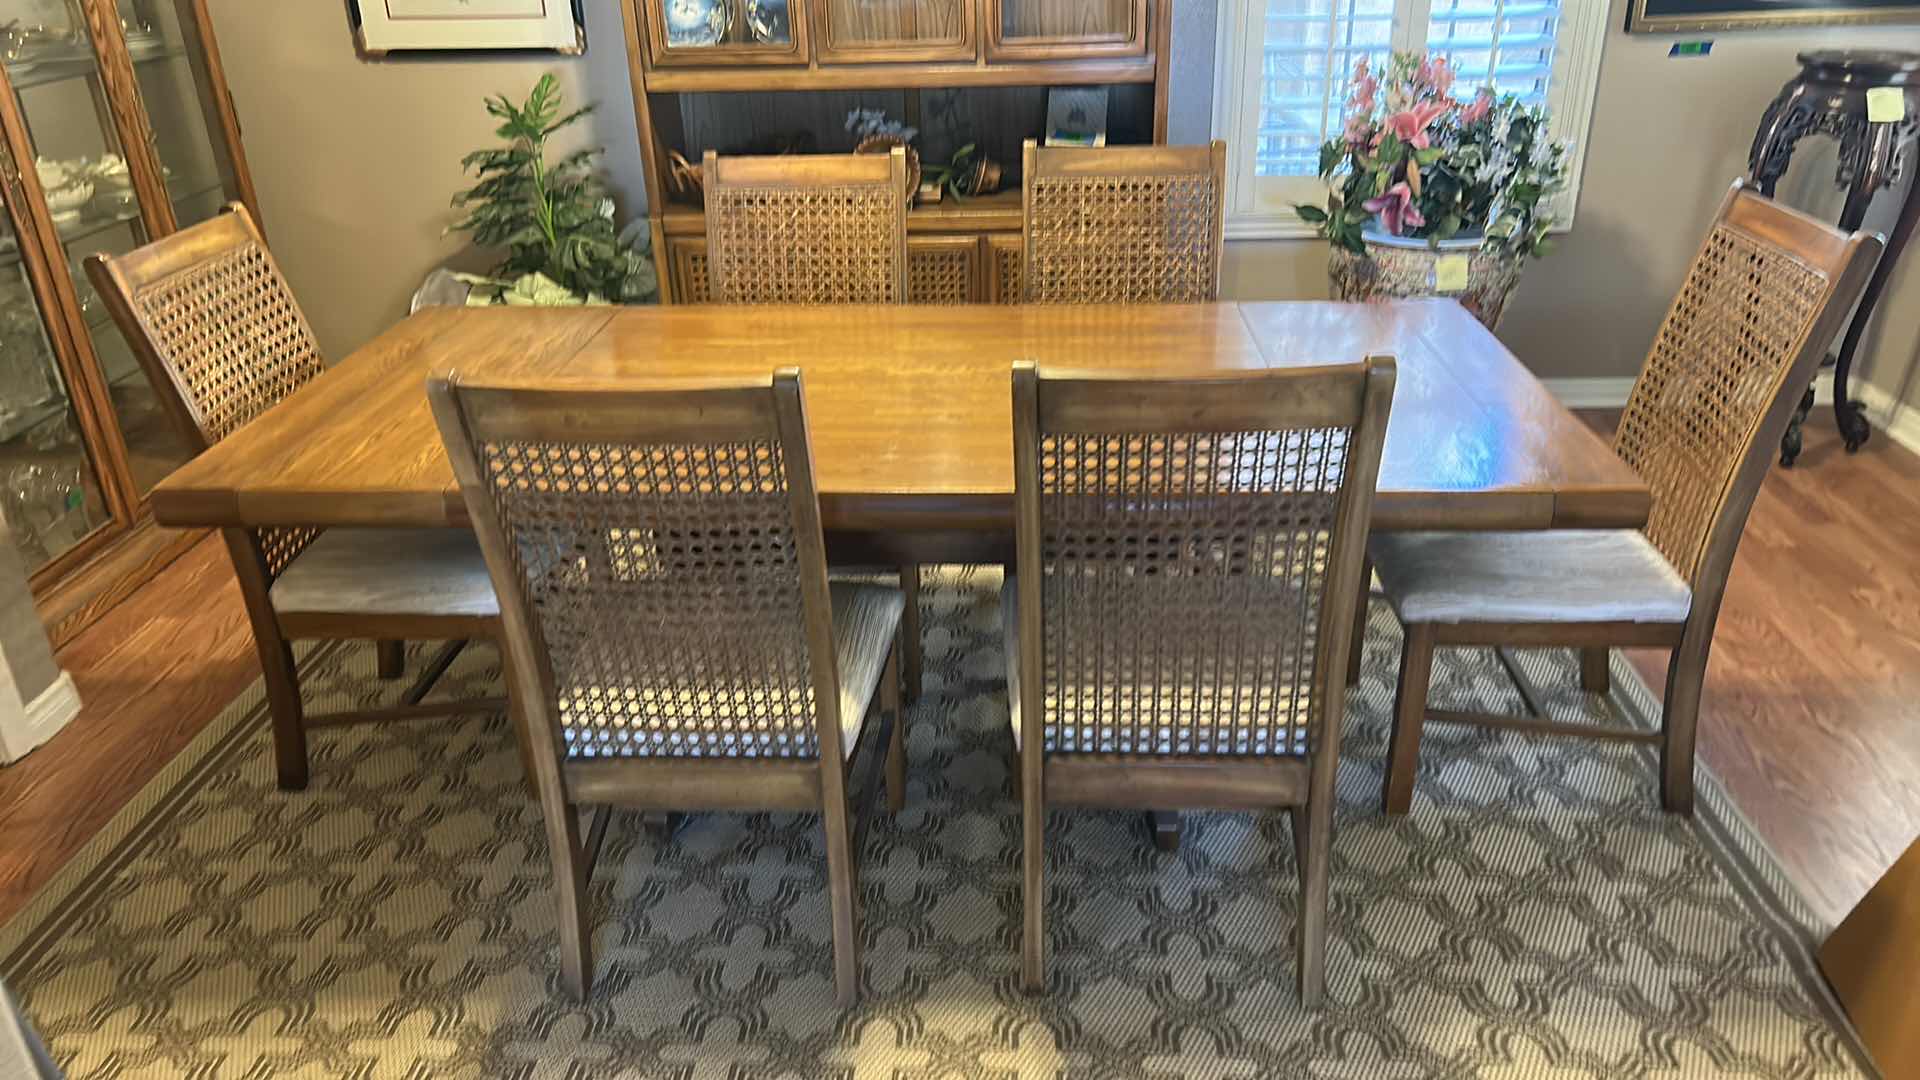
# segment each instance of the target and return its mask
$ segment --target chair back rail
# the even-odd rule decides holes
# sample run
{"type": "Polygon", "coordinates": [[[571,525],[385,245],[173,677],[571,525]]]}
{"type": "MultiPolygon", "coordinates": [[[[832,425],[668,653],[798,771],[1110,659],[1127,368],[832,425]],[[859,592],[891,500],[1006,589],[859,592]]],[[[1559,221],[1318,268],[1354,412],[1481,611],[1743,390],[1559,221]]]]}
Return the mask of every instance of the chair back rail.
{"type": "Polygon", "coordinates": [[[904,303],[907,296],[906,214],[908,198],[905,151],[897,146],[887,154],[793,155],[770,157],[723,157],[709,150],[703,160],[710,294],[715,303],[802,303],[809,304],[904,303]]]}
{"type": "Polygon", "coordinates": [[[1022,671],[1022,745],[1056,753],[1232,758],[1310,756],[1330,769],[1344,694],[1345,657],[1359,576],[1395,372],[1391,357],[1358,364],[1281,370],[1216,378],[1119,379],[1016,366],[1014,373],[1018,631],[1022,671]]]}
{"type": "Polygon", "coordinates": [[[1045,148],[1028,139],[1023,148],[1024,261],[1021,285],[1026,302],[1048,303],[1202,302],[1218,299],[1224,244],[1226,144],[1218,140],[1204,146],[1136,146],[1097,148],[1045,148]]]}
{"type": "Polygon", "coordinates": [[[1794,388],[1807,384],[1862,288],[1882,246],[1879,237],[1844,233],[1762,196],[1738,181],[1732,186],[1657,334],[1613,440],[1615,450],[1653,490],[1653,509],[1644,533],[1694,589],[1696,611],[1716,608],[1746,519],[1799,396],[1794,388]]]}
{"type": "Polygon", "coordinates": [[[499,597],[508,662],[515,666],[537,752],[556,784],[576,764],[665,759],[820,761],[823,773],[839,774],[843,755],[826,571],[799,375],[788,369],[758,383],[696,388],[571,387],[565,390],[463,384],[455,372],[429,380],[430,400],[499,597]]]}

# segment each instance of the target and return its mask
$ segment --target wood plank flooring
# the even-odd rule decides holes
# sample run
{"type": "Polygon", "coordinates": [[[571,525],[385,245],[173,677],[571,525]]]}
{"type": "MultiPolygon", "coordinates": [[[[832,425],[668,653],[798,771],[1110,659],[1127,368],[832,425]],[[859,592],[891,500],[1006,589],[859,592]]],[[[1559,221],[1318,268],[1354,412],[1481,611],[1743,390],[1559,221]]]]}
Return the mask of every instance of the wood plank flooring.
{"type": "MultiPolygon", "coordinates": [[[[1879,435],[1857,456],[1843,454],[1824,411],[1809,428],[1808,447],[1797,468],[1772,472],[1759,499],[1731,581],[1705,689],[1700,750],[1824,920],[1837,922],[1920,831],[1920,565],[1913,548],[1920,533],[1920,459],[1879,435]]],[[[82,715],[50,743],[0,773],[0,920],[8,917],[258,673],[240,599],[219,540],[211,537],[60,651],[60,660],[76,679],[84,704],[82,715]]],[[[1663,657],[1635,655],[1633,661],[1656,690],[1664,683],[1663,657]]],[[[1618,413],[1585,413],[1594,428],[1610,433],[1618,413]]]]}
{"type": "Polygon", "coordinates": [[[82,712],[67,728],[20,761],[0,769],[0,920],[9,917],[229,702],[260,675],[238,587],[223,542],[212,534],[58,651],[58,661],[73,677],[82,702],[82,712]]]}
{"type": "MultiPolygon", "coordinates": [[[[1824,405],[1806,427],[1806,449],[1794,469],[1773,468],[1758,498],[1730,577],[1703,692],[1699,753],[1775,853],[1819,917],[1837,924],[1920,832],[1920,550],[1920,458],[1877,433],[1858,454],[1846,455],[1824,405]]],[[[1656,693],[1665,685],[1665,653],[1632,651],[1629,658],[1656,693]]],[[[1588,423],[1610,437],[1618,412],[1585,413],[1588,423]]]]}

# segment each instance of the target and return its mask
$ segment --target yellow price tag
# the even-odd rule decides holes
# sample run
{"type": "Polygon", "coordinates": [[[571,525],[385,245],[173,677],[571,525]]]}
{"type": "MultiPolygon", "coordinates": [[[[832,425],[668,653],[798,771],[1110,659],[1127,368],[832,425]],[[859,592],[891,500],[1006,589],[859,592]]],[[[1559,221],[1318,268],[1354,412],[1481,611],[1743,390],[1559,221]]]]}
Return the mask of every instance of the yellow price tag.
{"type": "Polygon", "coordinates": [[[1440,256],[1435,263],[1435,288],[1437,292],[1448,293],[1464,291],[1468,287],[1469,277],[1470,257],[1465,254],[1450,254],[1440,256]]]}
{"type": "Polygon", "coordinates": [[[1868,121],[1874,123],[1897,123],[1903,121],[1906,115],[1904,90],[1900,87],[1874,87],[1867,90],[1866,100],[1868,121]]]}

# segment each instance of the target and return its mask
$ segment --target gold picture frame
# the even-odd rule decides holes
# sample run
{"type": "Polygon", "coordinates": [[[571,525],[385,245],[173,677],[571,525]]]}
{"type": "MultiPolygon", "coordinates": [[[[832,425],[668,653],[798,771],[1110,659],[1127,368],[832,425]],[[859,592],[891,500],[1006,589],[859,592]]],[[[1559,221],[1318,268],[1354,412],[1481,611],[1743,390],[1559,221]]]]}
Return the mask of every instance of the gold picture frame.
{"type": "Polygon", "coordinates": [[[1746,0],[1628,0],[1625,30],[1630,33],[1678,33],[1825,25],[1860,25],[1882,23],[1920,23],[1920,4],[1907,0],[1833,0],[1826,2],[1746,0]]]}
{"type": "Polygon", "coordinates": [[[580,55],[587,48],[582,0],[345,0],[356,49],[363,59],[382,59],[395,54],[452,51],[549,51],[566,55],[580,55]]]}

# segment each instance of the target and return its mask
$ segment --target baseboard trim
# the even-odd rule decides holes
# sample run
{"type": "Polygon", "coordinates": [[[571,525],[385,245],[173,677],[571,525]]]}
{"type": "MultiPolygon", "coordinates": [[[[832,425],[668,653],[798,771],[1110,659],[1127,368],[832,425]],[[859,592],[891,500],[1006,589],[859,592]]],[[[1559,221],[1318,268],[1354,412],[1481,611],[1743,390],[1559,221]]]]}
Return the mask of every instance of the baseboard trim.
{"type": "Polygon", "coordinates": [[[58,678],[31,702],[26,704],[23,717],[18,727],[6,732],[0,742],[4,742],[4,756],[7,764],[18,760],[53,737],[79,714],[82,703],[70,673],[62,671],[58,678]]]}
{"type": "MultiPolygon", "coordinates": [[[[1920,408],[1902,403],[1891,394],[1869,383],[1855,381],[1850,387],[1854,397],[1864,405],[1875,432],[1912,452],[1920,454],[1920,408]]],[[[1629,377],[1592,377],[1542,380],[1547,389],[1568,408],[1619,408],[1625,405],[1635,380],[1629,377]]],[[[1817,399],[1824,406],[1832,401],[1832,372],[1821,372],[1814,384],[1817,399]]]]}

